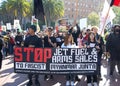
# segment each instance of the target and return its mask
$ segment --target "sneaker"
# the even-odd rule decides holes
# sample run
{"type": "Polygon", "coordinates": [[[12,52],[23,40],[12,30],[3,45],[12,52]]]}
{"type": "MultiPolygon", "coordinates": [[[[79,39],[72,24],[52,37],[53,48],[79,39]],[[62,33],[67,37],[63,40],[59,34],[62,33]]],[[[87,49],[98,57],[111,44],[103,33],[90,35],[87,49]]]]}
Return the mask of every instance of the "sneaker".
{"type": "Polygon", "coordinates": [[[30,80],[27,84],[27,86],[31,86],[32,84],[32,82],[30,80]]]}
{"type": "Polygon", "coordinates": [[[118,76],[120,76],[120,72],[118,72],[118,76]]]}
{"type": "Polygon", "coordinates": [[[66,86],[70,86],[70,81],[66,81],[66,86]]]}
{"type": "Polygon", "coordinates": [[[36,83],[35,81],[35,86],[40,86],[40,84],[38,80],[36,83]]]}
{"type": "Polygon", "coordinates": [[[35,86],[40,86],[40,84],[38,80],[35,80],[35,86]]]}
{"type": "Polygon", "coordinates": [[[77,76],[74,78],[76,79],[74,80],[79,82],[81,79],[77,78],[79,77],[77,76]]]}
{"type": "Polygon", "coordinates": [[[48,78],[48,76],[46,74],[44,77],[45,82],[48,78]]]}
{"type": "Polygon", "coordinates": [[[71,81],[70,85],[71,84],[70,86],[74,86],[74,81],[71,81]]]}
{"type": "Polygon", "coordinates": [[[114,79],[114,76],[113,75],[109,75],[110,80],[111,79],[114,79]]]}
{"type": "Polygon", "coordinates": [[[54,79],[53,75],[50,75],[50,80],[53,80],[54,79]]]}
{"type": "Polygon", "coordinates": [[[92,86],[92,83],[88,83],[87,86],[92,86]]]}
{"type": "Polygon", "coordinates": [[[98,76],[98,80],[100,81],[103,80],[101,76],[98,76]]]}
{"type": "Polygon", "coordinates": [[[93,84],[94,86],[98,86],[97,82],[94,82],[93,84]]]}

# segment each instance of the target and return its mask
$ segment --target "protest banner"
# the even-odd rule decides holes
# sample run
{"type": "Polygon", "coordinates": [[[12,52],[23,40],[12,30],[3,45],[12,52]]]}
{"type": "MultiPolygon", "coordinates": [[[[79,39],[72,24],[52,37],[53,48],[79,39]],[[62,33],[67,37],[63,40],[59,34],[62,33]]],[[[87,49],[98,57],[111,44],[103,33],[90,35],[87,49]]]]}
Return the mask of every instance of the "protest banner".
{"type": "Polygon", "coordinates": [[[98,62],[97,50],[94,48],[64,48],[35,48],[17,47],[16,49],[15,47],[14,60],[14,69],[16,73],[31,73],[48,74],[80,74],[84,75],[89,74],[97,74],[98,72],[98,62]]]}

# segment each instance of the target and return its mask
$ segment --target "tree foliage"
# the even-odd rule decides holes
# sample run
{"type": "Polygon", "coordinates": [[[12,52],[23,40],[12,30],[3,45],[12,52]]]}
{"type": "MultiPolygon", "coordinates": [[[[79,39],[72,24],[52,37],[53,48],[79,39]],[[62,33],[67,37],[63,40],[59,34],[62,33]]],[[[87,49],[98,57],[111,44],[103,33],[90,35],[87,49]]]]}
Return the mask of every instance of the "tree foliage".
{"type": "Polygon", "coordinates": [[[91,12],[88,16],[88,24],[90,25],[94,25],[98,26],[99,24],[99,15],[95,12],[91,12]]]}
{"type": "Polygon", "coordinates": [[[13,22],[14,18],[17,18],[22,21],[23,17],[27,17],[32,15],[31,10],[31,3],[26,0],[9,0],[2,2],[2,4],[0,8],[0,16],[1,14],[2,18],[0,18],[0,20],[4,20],[5,23],[7,19],[7,22],[11,22],[11,19],[13,22]],[[8,18],[8,19],[5,18],[9,17],[8,18]]]}
{"type": "MultiPolygon", "coordinates": [[[[33,13],[33,0],[28,0],[30,1],[26,0],[7,0],[5,1],[4,1],[0,7],[0,21],[3,20],[4,22],[4,23],[13,21],[15,18],[19,19],[22,23],[22,19],[27,17],[31,18],[31,17],[33,13]]],[[[60,18],[64,15],[64,5],[63,0],[42,0],[43,2],[44,9],[47,21],[50,26],[51,22],[53,22],[60,18]]]]}
{"type": "Polygon", "coordinates": [[[113,7],[113,11],[115,12],[116,16],[113,21],[113,23],[120,24],[120,7],[113,7]]]}
{"type": "Polygon", "coordinates": [[[64,13],[64,4],[62,0],[43,0],[43,4],[46,17],[49,25],[52,23],[50,22],[52,22],[62,17],[63,17],[64,13]]]}

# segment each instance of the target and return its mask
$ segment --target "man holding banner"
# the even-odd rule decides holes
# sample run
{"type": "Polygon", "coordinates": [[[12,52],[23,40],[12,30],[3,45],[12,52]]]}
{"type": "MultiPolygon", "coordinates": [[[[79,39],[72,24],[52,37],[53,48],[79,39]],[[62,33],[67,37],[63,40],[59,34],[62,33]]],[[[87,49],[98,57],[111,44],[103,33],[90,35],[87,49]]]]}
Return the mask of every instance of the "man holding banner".
{"type": "MultiPolygon", "coordinates": [[[[36,48],[42,47],[42,40],[39,39],[38,36],[35,35],[36,30],[36,26],[35,25],[31,25],[29,29],[29,32],[30,36],[25,39],[24,46],[27,47],[38,47],[36,48]]],[[[33,83],[32,84],[32,79],[33,75],[35,76],[35,84],[36,86],[40,86],[40,84],[38,80],[38,78],[39,78],[37,74],[29,74],[28,73],[29,83],[28,81],[27,86],[31,86],[33,83]]],[[[31,57],[30,59],[32,59],[31,57]]]]}

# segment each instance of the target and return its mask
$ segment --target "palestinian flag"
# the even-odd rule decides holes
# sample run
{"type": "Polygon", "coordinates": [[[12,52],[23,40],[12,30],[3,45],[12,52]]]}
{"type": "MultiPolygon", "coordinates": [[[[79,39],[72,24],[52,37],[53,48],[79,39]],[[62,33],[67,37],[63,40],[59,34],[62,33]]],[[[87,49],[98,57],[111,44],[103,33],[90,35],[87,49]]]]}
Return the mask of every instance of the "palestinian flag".
{"type": "Polygon", "coordinates": [[[120,8],[120,0],[112,0],[110,6],[114,6],[112,5],[116,6],[119,6],[120,8]]]}

